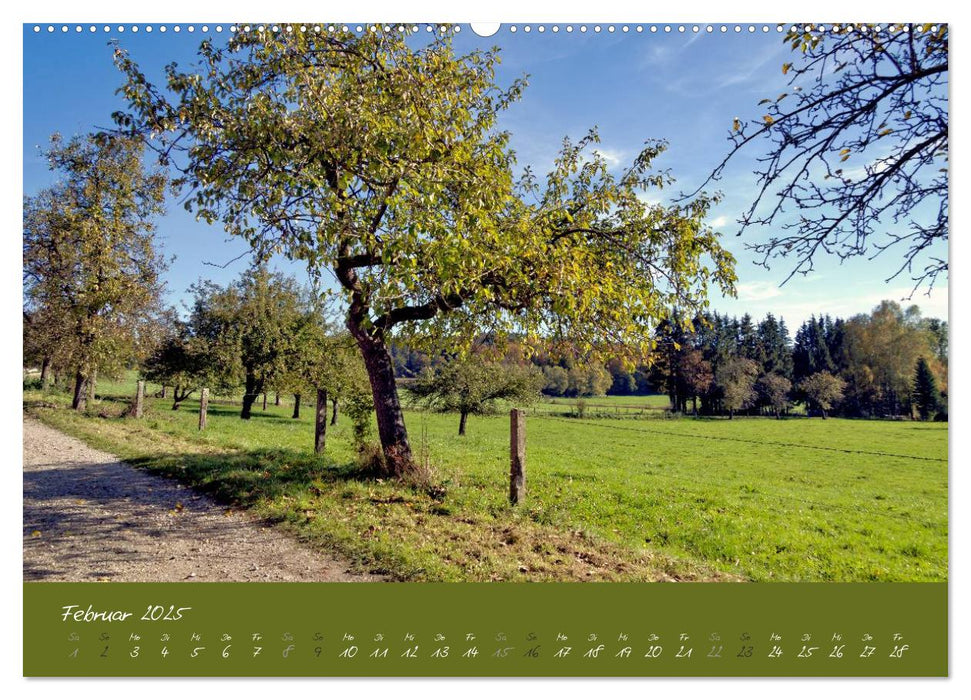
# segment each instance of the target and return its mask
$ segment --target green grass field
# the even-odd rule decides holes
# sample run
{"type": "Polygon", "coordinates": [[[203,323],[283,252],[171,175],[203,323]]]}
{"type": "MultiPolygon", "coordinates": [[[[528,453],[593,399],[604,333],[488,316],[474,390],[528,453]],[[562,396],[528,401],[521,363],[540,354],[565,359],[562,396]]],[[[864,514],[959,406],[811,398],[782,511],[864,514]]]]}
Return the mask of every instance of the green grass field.
{"type": "MultiPolygon", "coordinates": [[[[145,419],[120,418],[125,400],[97,400],[85,417],[65,409],[65,395],[26,391],[24,404],[29,414],[152,471],[172,476],[206,491],[232,507],[248,509],[287,528],[313,544],[348,557],[356,567],[404,580],[674,580],[837,581],[942,581],[947,579],[947,423],[754,418],[641,420],[530,415],[527,419],[527,496],[515,509],[508,505],[508,416],[470,417],[467,437],[457,437],[458,416],[408,411],[407,422],[415,455],[433,468],[434,486],[416,487],[367,478],[358,470],[346,420],[329,430],[326,456],[312,455],[312,408],[305,405],[302,419],[291,420],[291,405],[258,410],[250,422],[239,420],[236,406],[211,405],[208,431],[197,432],[197,396],[173,412],[167,400],[150,399],[145,419]]],[[[111,396],[113,385],[101,382],[98,395],[111,396]]],[[[132,388],[124,381],[115,387],[126,397],[132,388]]]]}
{"type": "MultiPolygon", "coordinates": [[[[582,399],[588,404],[603,407],[670,409],[670,401],[667,395],[654,394],[642,396],[606,396],[590,397],[582,399]]],[[[552,405],[574,405],[578,399],[557,397],[548,399],[542,402],[552,405]]]]}

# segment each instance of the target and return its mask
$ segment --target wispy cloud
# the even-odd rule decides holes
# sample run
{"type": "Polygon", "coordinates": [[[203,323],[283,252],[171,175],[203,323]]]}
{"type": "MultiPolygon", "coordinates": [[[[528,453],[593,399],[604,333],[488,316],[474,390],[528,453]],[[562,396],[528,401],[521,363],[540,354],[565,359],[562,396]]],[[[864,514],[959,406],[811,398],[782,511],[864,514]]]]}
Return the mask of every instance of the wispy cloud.
{"type": "Polygon", "coordinates": [[[615,168],[620,166],[623,160],[625,153],[621,150],[605,148],[599,148],[594,151],[605,160],[610,168],[615,168]]]}
{"type": "Polygon", "coordinates": [[[754,281],[737,285],[738,301],[749,302],[757,302],[780,297],[783,293],[779,286],[771,282],[763,281],[754,281]]]}
{"type": "Polygon", "coordinates": [[[735,68],[731,72],[722,74],[715,82],[723,88],[748,84],[757,80],[760,82],[763,77],[763,68],[771,61],[776,60],[790,49],[780,42],[768,44],[762,51],[756,53],[746,62],[735,68]]]}
{"type": "Polygon", "coordinates": [[[652,43],[643,56],[640,68],[646,68],[667,65],[676,60],[690,47],[705,35],[699,31],[686,40],[677,40],[672,37],[665,37],[665,43],[652,43]]]}
{"type": "Polygon", "coordinates": [[[871,287],[866,291],[843,287],[822,290],[807,288],[804,284],[794,287],[787,285],[781,287],[769,281],[754,281],[736,285],[737,299],[712,299],[713,307],[721,312],[736,315],[748,313],[759,319],[769,313],[785,319],[791,334],[805,321],[812,316],[827,314],[833,317],[849,318],[858,314],[869,313],[884,300],[895,301],[905,308],[911,305],[918,305],[924,317],[949,319],[947,287],[936,287],[930,295],[918,294],[911,297],[911,288],[904,286],[885,287],[881,286],[871,287]]]}

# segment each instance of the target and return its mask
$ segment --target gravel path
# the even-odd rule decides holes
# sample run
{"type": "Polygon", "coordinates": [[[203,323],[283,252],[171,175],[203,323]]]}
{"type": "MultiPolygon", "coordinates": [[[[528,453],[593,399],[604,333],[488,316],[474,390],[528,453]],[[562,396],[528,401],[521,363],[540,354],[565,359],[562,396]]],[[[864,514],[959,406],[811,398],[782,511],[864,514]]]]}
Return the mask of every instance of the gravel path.
{"type": "Polygon", "coordinates": [[[25,417],[23,427],[24,473],[23,553],[24,581],[369,581],[377,578],[350,574],[344,564],[314,551],[283,533],[242,514],[229,511],[191,489],[173,481],[142,472],[37,421],[25,417]]]}

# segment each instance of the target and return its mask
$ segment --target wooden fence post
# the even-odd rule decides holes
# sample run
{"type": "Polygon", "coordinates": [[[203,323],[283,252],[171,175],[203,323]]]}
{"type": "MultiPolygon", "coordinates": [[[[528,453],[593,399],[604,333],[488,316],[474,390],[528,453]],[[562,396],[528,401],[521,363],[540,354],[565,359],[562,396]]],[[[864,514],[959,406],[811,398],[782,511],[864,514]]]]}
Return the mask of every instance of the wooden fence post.
{"type": "Polygon", "coordinates": [[[136,387],[136,394],[134,408],[134,417],[139,419],[143,417],[144,405],[145,382],[142,380],[138,380],[136,387]]]}
{"type": "Polygon", "coordinates": [[[209,398],[209,388],[202,388],[200,397],[199,430],[201,431],[205,429],[207,424],[207,413],[209,398]]]}
{"type": "Polygon", "coordinates": [[[510,473],[510,487],[509,498],[512,505],[518,504],[524,495],[525,485],[525,413],[519,409],[512,409],[510,413],[511,436],[510,443],[511,464],[510,473]]]}
{"type": "Polygon", "coordinates": [[[326,389],[318,389],[315,420],[315,453],[320,454],[324,452],[326,440],[327,414],[327,393],[326,389]]]}

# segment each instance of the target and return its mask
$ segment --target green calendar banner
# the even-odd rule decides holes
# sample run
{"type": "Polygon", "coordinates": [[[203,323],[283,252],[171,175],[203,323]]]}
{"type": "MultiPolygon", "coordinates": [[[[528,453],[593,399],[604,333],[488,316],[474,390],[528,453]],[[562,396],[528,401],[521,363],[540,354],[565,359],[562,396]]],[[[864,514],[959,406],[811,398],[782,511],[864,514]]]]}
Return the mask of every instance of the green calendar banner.
{"type": "Polygon", "coordinates": [[[409,584],[379,585],[331,583],[25,583],[24,675],[29,676],[849,676],[946,676],[948,672],[947,621],[947,584],[409,584]]]}

